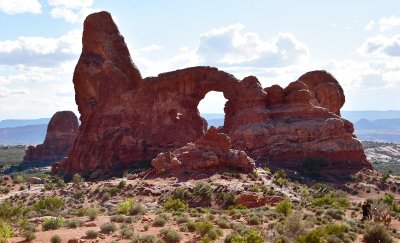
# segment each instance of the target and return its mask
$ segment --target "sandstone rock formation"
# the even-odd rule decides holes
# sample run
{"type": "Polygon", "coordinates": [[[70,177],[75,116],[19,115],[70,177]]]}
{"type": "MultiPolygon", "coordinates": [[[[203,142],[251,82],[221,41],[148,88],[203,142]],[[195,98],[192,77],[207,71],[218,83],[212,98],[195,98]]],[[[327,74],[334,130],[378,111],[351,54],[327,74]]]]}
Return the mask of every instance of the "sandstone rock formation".
{"type": "Polygon", "coordinates": [[[209,91],[221,91],[226,98],[224,126],[217,131],[230,137],[232,148],[243,151],[258,162],[267,162],[296,169],[301,167],[307,158],[322,158],[327,161],[331,172],[342,172],[347,173],[371,167],[364,154],[361,143],[353,134],[353,127],[350,122],[340,117],[340,109],[344,102],[343,90],[332,75],[324,71],[316,71],[305,74],[285,88],[276,85],[263,89],[256,77],[250,76],[240,80],[227,73],[211,67],[194,67],[161,74],[156,77],[142,78],[139,71],[132,61],[125,43],[109,13],[101,12],[89,15],[84,22],[83,41],[83,50],[75,70],[73,81],[76,93],[76,100],[81,116],[81,123],[79,134],[69,158],[62,161],[53,168],[56,173],[65,174],[80,173],[88,177],[110,176],[127,168],[138,166],[157,157],[158,153],[173,151],[202,137],[205,132],[205,121],[200,117],[197,106],[209,91]]]}
{"type": "Polygon", "coordinates": [[[200,138],[193,143],[189,143],[182,147],[171,152],[168,151],[160,153],[151,163],[154,168],[158,171],[163,169],[167,171],[174,171],[178,170],[191,171],[207,169],[224,168],[235,168],[244,172],[252,172],[255,168],[255,164],[253,160],[247,156],[245,152],[238,150],[230,149],[231,145],[230,139],[226,134],[217,133],[217,129],[215,127],[211,127],[204,136],[200,138]]]}
{"type": "Polygon", "coordinates": [[[73,112],[69,111],[61,111],[55,113],[48,124],[46,137],[43,144],[35,146],[29,146],[26,151],[24,158],[24,162],[42,162],[57,161],[62,158],[68,155],[72,148],[76,137],[77,136],[79,124],[76,116],[73,112]]]}

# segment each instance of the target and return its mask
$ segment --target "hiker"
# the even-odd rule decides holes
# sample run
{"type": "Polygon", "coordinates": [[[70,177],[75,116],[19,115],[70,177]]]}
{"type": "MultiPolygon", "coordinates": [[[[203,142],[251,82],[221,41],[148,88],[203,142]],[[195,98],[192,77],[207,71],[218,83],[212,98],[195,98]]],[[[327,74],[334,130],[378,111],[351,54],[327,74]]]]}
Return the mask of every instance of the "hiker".
{"type": "Polygon", "coordinates": [[[363,215],[362,220],[368,219],[369,215],[368,217],[368,208],[367,203],[365,200],[362,205],[362,211],[363,215]]]}
{"type": "Polygon", "coordinates": [[[29,181],[28,186],[28,190],[32,189],[31,188],[31,183],[29,181]]]}
{"type": "Polygon", "coordinates": [[[367,217],[370,221],[372,218],[372,208],[370,203],[368,202],[366,203],[367,213],[367,217]]]}

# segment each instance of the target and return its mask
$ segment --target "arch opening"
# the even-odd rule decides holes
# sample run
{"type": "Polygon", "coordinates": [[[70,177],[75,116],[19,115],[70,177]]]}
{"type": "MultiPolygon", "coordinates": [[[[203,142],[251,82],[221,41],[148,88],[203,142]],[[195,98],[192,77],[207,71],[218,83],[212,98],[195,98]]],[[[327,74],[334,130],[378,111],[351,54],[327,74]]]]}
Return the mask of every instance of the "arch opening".
{"type": "Polygon", "coordinates": [[[206,120],[208,125],[205,129],[207,130],[209,127],[213,126],[217,128],[220,127],[224,126],[225,118],[225,113],[224,108],[227,101],[228,101],[224,96],[222,92],[213,91],[209,91],[205,96],[199,103],[197,108],[198,108],[201,117],[206,120]]]}

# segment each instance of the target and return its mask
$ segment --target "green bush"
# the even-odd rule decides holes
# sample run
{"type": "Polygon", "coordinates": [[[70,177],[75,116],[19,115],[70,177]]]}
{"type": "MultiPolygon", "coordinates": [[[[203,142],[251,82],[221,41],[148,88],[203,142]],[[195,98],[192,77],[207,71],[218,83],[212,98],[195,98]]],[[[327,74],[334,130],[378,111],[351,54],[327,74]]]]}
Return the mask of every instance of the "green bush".
{"type": "Polygon", "coordinates": [[[227,235],[224,241],[226,243],[263,243],[265,242],[264,239],[260,233],[260,232],[254,229],[249,229],[251,230],[247,230],[244,234],[241,234],[237,232],[233,232],[227,235]]]}
{"type": "Polygon", "coordinates": [[[116,225],[112,223],[106,223],[100,226],[100,228],[101,232],[108,233],[112,233],[116,231],[117,229],[116,225]]]}
{"type": "Polygon", "coordinates": [[[8,223],[1,221],[0,222],[0,242],[7,242],[9,238],[13,236],[13,232],[10,225],[8,223]]]}
{"type": "Polygon", "coordinates": [[[71,221],[66,221],[64,225],[69,228],[76,228],[80,227],[83,223],[82,221],[78,220],[69,220],[71,221]]]}
{"type": "Polygon", "coordinates": [[[212,188],[211,185],[205,182],[198,182],[193,189],[193,195],[198,196],[204,197],[208,197],[211,196],[212,192],[212,188]]]}
{"type": "Polygon", "coordinates": [[[313,199],[312,204],[314,206],[334,206],[339,207],[346,208],[350,206],[350,204],[348,200],[345,196],[340,194],[341,193],[330,192],[320,197],[313,199]]]}
{"type": "Polygon", "coordinates": [[[251,216],[247,218],[247,223],[250,225],[258,225],[262,224],[263,218],[262,220],[262,216],[255,214],[251,214],[253,215],[249,215],[251,216]]]}
{"type": "Polygon", "coordinates": [[[94,230],[90,230],[86,231],[86,238],[89,239],[95,239],[99,236],[99,232],[94,230]]]}
{"type": "Polygon", "coordinates": [[[345,212],[339,209],[328,209],[327,211],[326,209],[325,215],[328,215],[334,219],[338,220],[342,220],[345,213],[343,213],[345,212]]]}
{"type": "Polygon", "coordinates": [[[391,237],[386,228],[383,224],[370,224],[366,229],[364,235],[364,241],[367,243],[377,243],[375,242],[384,243],[393,243],[394,241],[391,237]]]}
{"type": "Polygon", "coordinates": [[[164,240],[168,243],[177,243],[181,241],[182,237],[179,233],[172,229],[168,228],[166,229],[162,229],[160,232],[161,235],[164,240]]]}
{"type": "Polygon", "coordinates": [[[60,236],[58,235],[53,235],[55,236],[52,236],[50,241],[52,242],[50,243],[61,243],[61,241],[62,241],[60,236]]]}
{"type": "Polygon", "coordinates": [[[212,222],[208,220],[204,219],[202,219],[200,220],[195,222],[194,225],[195,229],[201,236],[211,238],[209,239],[215,240],[222,235],[222,231],[219,229],[215,228],[212,222]]]}
{"type": "Polygon", "coordinates": [[[131,239],[134,235],[134,231],[132,229],[125,227],[121,229],[120,232],[122,238],[125,239],[131,239]]]}
{"type": "Polygon", "coordinates": [[[347,237],[346,232],[348,232],[349,228],[347,225],[343,224],[330,224],[314,229],[296,238],[296,242],[299,243],[314,243],[327,242],[325,241],[331,242],[333,242],[328,239],[335,239],[334,243],[335,242],[346,242],[347,237]]]}
{"type": "Polygon", "coordinates": [[[142,215],[146,213],[146,210],[141,204],[134,201],[130,199],[126,199],[126,200],[118,204],[115,209],[116,213],[120,214],[129,215],[142,215]]]}
{"type": "Polygon", "coordinates": [[[162,227],[166,224],[166,220],[165,217],[160,216],[156,216],[153,222],[153,226],[158,227],[162,227]]]}
{"type": "Polygon", "coordinates": [[[99,208],[95,206],[92,206],[88,208],[85,211],[85,215],[89,217],[89,219],[93,221],[94,220],[96,219],[100,211],[100,209],[99,208]]]}
{"type": "Polygon", "coordinates": [[[164,203],[163,208],[167,211],[177,211],[183,209],[187,209],[188,207],[188,205],[183,202],[179,199],[176,199],[168,198],[168,200],[164,203]]]}
{"type": "Polygon", "coordinates": [[[177,199],[181,199],[179,200],[183,201],[191,196],[192,194],[189,190],[189,189],[185,187],[181,187],[176,189],[172,192],[172,198],[177,199]]]}
{"type": "Polygon", "coordinates": [[[291,213],[292,209],[293,206],[291,201],[287,198],[280,202],[275,206],[275,210],[279,213],[283,214],[283,215],[287,216],[291,213]]]}
{"type": "Polygon", "coordinates": [[[72,180],[73,184],[77,184],[75,185],[82,183],[84,180],[82,176],[78,174],[74,174],[72,178],[72,180]]]}
{"type": "Polygon", "coordinates": [[[58,217],[56,218],[49,218],[45,219],[45,220],[42,225],[42,228],[44,231],[56,229],[60,228],[64,226],[64,222],[65,222],[64,218],[58,217]]]}
{"type": "Polygon", "coordinates": [[[19,204],[19,205],[15,207],[11,204],[9,200],[5,200],[1,203],[0,204],[0,220],[7,221],[5,222],[10,222],[21,217],[25,210],[26,210],[22,204],[19,204]]]}
{"type": "Polygon", "coordinates": [[[60,198],[56,197],[47,197],[38,201],[33,205],[33,209],[38,212],[50,211],[51,212],[59,212],[64,206],[64,200],[60,198]]]}

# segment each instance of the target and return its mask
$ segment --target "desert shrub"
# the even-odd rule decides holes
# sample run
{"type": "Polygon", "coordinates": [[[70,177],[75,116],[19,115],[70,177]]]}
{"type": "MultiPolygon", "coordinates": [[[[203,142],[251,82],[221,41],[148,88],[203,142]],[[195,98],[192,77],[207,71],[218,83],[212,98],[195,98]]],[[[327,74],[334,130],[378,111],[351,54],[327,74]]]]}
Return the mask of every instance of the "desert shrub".
{"type": "Polygon", "coordinates": [[[326,209],[325,215],[329,215],[330,216],[334,219],[338,220],[342,220],[343,217],[345,213],[343,213],[345,212],[339,209],[328,209],[327,211],[326,209]]]}
{"type": "Polygon", "coordinates": [[[11,227],[8,223],[1,221],[0,222],[0,242],[7,242],[9,238],[13,236],[13,232],[11,227]]]}
{"type": "Polygon", "coordinates": [[[36,211],[41,213],[46,211],[55,212],[59,212],[64,206],[64,200],[60,198],[56,197],[47,197],[38,201],[33,205],[33,209],[36,211]]]}
{"type": "Polygon", "coordinates": [[[226,243],[263,243],[265,242],[264,239],[260,233],[260,232],[254,229],[249,229],[251,230],[247,230],[244,234],[241,234],[237,232],[233,232],[227,235],[224,241],[226,243]]]}
{"type": "Polygon", "coordinates": [[[279,213],[280,213],[286,216],[290,214],[292,210],[293,205],[292,205],[291,201],[287,198],[280,202],[275,206],[275,210],[279,213]]]}
{"type": "Polygon", "coordinates": [[[392,204],[394,200],[394,196],[393,195],[389,193],[385,193],[385,194],[382,198],[381,200],[383,200],[381,201],[389,205],[393,205],[392,204]]]}
{"type": "Polygon", "coordinates": [[[110,217],[110,221],[113,222],[122,223],[124,222],[126,217],[123,215],[114,215],[110,217]]]}
{"type": "Polygon", "coordinates": [[[179,224],[181,224],[189,222],[189,218],[185,215],[178,215],[174,217],[174,220],[179,224]]]}
{"type": "Polygon", "coordinates": [[[350,206],[350,204],[348,200],[345,196],[340,193],[334,192],[330,192],[312,200],[312,205],[315,206],[332,206],[346,208],[350,206]]]}
{"type": "Polygon", "coordinates": [[[17,205],[19,206],[14,207],[9,200],[4,200],[4,201],[0,203],[0,220],[8,222],[12,221],[22,216],[22,215],[26,210],[22,204],[17,205]]]}
{"type": "Polygon", "coordinates": [[[160,232],[161,235],[164,240],[168,243],[177,243],[181,241],[182,237],[179,233],[172,229],[168,228],[166,229],[162,229],[160,232]]]}
{"type": "Polygon", "coordinates": [[[166,223],[166,221],[165,217],[160,216],[156,216],[153,222],[153,226],[159,227],[163,227],[166,223]]]}
{"type": "Polygon", "coordinates": [[[134,231],[132,229],[125,227],[120,230],[121,237],[125,239],[129,239],[133,237],[134,235],[134,231]]]}
{"type": "Polygon", "coordinates": [[[210,239],[214,240],[221,236],[222,235],[222,231],[219,229],[215,228],[212,222],[208,220],[202,219],[203,220],[196,221],[194,224],[195,229],[201,236],[210,238],[210,239]]]}
{"type": "Polygon", "coordinates": [[[60,188],[62,188],[66,186],[66,184],[63,179],[60,179],[56,181],[55,185],[60,188]]]}
{"type": "Polygon", "coordinates": [[[122,189],[126,186],[127,182],[126,184],[126,181],[122,180],[122,182],[121,180],[117,186],[117,188],[121,190],[122,189]]]}
{"type": "Polygon", "coordinates": [[[250,215],[247,219],[247,223],[250,225],[258,225],[262,224],[263,218],[262,220],[262,216],[255,214],[250,215]]]}
{"type": "Polygon", "coordinates": [[[166,202],[164,203],[163,208],[167,211],[177,211],[183,209],[187,209],[188,207],[188,205],[183,202],[179,199],[176,199],[168,198],[166,202]]]}
{"type": "Polygon", "coordinates": [[[87,208],[81,207],[83,208],[78,208],[80,209],[76,210],[74,214],[77,216],[82,217],[82,216],[86,216],[86,212],[87,208]]]}
{"type": "Polygon", "coordinates": [[[212,189],[211,185],[205,182],[198,182],[193,189],[193,195],[197,196],[206,197],[210,197],[212,193],[212,189]]]}
{"type": "Polygon", "coordinates": [[[116,231],[117,229],[116,225],[112,223],[106,223],[100,226],[100,228],[101,232],[108,233],[112,233],[116,231]]]}
{"type": "Polygon", "coordinates": [[[226,219],[224,218],[220,218],[222,219],[218,219],[216,223],[220,228],[227,229],[231,227],[231,223],[226,219]]]}
{"type": "Polygon", "coordinates": [[[92,207],[88,207],[85,211],[85,215],[89,217],[90,220],[95,220],[97,217],[100,211],[100,209],[99,208],[95,206],[90,206],[92,207]]]}
{"type": "Polygon", "coordinates": [[[78,174],[74,174],[72,178],[73,185],[74,184],[76,185],[82,183],[84,180],[82,176],[78,174]]]}
{"type": "Polygon", "coordinates": [[[317,243],[324,242],[329,241],[327,242],[332,242],[331,240],[335,239],[336,241],[332,241],[334,242],[348,242],[346,233],[349,229],[348,225],[342,224],[329,224],[312,230],[296,238],[296,242],[299,243],[317,243]]]}
{"type": "Polygon", "coordinates": [[[227,207],[231,206],[236,204],[236,193],[234,192],[221,192],[220,195],[221,198],[224,202],[224,206],[227,207]]]}
{"type": "Polygon", "coordinates": [[[32,241],[32,240],[36,239],[35,232],[35,231],[28,230],[24,230],[21,235],[28,241],[32,241]]]}
{"type": "Polygon", "coordinates": [[[79,190],[75,190],[72,194],[72,197],[75,199],[79,200],[83,200],[85,197],[85,191],[83,190],[77,189],[79,190]]]}
{"type": "Polygon", "coordinates": [[[382,224],[370,224],[366,229],[364,235],[364,241],[367,243],[374,243],[378,242],[383,243],[390,243],[394,242],[387,230],[387,228],[382,224]]]}
{"type": "Polygon", "coordinates": [[[86,238],[89,239],[95,239],[99,236],[99,232],[95,230],[89,230],[84,234],[86,234],[86,238]]]}
{"type": "Polygon", "coordinates": [[[53,243],[61,243],[61,241],[62,241],[60,236],[58,235],[53,235],[51,238],[50,242],[53,243]]]}
{"type": "Polygon", "coordinates": [[[134,237],[133,242],[136,243],[156,243],[157,241],[155,236],[153,235],[144,235],[142,236],[138,236],[134,237]]]}
{"type": "Polygon", "coordinates": [[[141,204],[134,201],[130,199],[126,199],[126,200],[118,204],[115,209],[116,213],[120,214],[129,215],[142,215],[146,213],[146,210],[141,204]]]}
{"type": "Polygon", "coordinates": [[[386,173],[382,176],[381,181],[385,183],[390,177],[390,174],[388,173],[386,173]]]}
{"type": "Polygon", "coordinates": [[[119,214],[129,215],[129,211],[133,204],[133,200],[129,199],[127,199],[122,202],[116,205],[115,211],[119,214]]]}
{"type": "Polygon", "coordinates": [[[45,220],[42,225],[42,228],[44,231],[56,229],[60,228],[64,226],[64,222],[65,222],[64,218],[58,217],[56,218],[49,218],[45,219],[45,220]]]}
{"type": "Polygon", "coordinates": [[[171,193],[172,198],[177,199],[181,199],[179,200],[183,201],[191,196],[192,194],[189,190],[189,189],[185,187],[181,187],[176,189],[172,192],[172,195],[171,193]]]}
{"type": "Polygon", "coordinates": [[[284,220],[284,221],[282,225],[282,234],[285,236],[292,238],[294,238],[300,235],[304,232],[304,226],[301,220],[302,217],[300,213],[294,213],[290,215],[284,220]]]}
{"type": "Polygon", "coordinates": [[[65,226],[69,228],[76,228],[80,227],[83,223],[82,221],[78,220],[70,220],[65,222],[65,226]]]}

